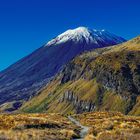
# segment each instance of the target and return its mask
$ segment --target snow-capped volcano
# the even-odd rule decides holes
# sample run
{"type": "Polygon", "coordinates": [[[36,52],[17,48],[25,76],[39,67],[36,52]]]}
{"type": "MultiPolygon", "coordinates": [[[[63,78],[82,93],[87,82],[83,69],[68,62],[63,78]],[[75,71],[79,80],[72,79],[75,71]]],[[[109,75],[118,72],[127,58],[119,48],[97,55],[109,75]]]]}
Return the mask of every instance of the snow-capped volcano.
{"type": "MultiPolygon", "coordinates": [[[[37,93],[40,89],[46,85],[50,79],[54,77],[63,67],[65,65],[78,55],[86,51],[90,51],[96,48],[106,47],[109,46],[124,42],[125,41],[123,38],[119,37],[107,32],[104,30],[99,31],[97,30],[91,30],[87,28],[83,27],[79,27],[79,28],[73,30],[69,30],[63,33],[54,39],[48,42],[47,44],[33,52],[33,53],[22,59],[5,70],[1,72],[0,73],[0,104],[2,104],[8,102],[16,103],[17,102],[27,100],[37,93]]],[[[15,109],[17,106],[17,104],[16,104],[12,106],[14,106],[15,109]]]]}
{"type": "Polygon", "coordinates": [[[88,44],[90,43],[94,44],[98,44],[100,42],[107,42],[109,41],[115,44],[116,43],[120,43],[126,40],[124,40],[124,39],[108,32],[104,30],[95,30],[94,28],[94,30],[84,27],[79,27],[75,29],[73,29],[67,30],[67,31],[59,35],[59,36],[52,40],[47,43],[46,46],[55,45],[56,45],[67,42],[68,41],[72,41],[76,43],[79,42],[84,42],[88,44]]]}

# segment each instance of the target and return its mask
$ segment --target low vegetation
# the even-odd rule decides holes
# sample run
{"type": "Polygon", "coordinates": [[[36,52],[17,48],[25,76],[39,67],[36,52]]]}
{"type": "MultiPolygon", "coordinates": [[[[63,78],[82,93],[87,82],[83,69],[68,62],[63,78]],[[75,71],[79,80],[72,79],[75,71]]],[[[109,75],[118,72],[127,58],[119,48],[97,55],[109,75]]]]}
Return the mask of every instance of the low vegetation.
{"type": "Polygon", "coordinates": [[[85,113],[78,115],[73,116],[82,123],[81,124],[85,125],[90,127],[90,130],[88,134],[85,139],[86,140],[139,140],[140,136],[140,117],[128,116],[126,116],[120,113],[116,112],[93,112],[89,113],[85,113]]]}
{"type": "Polygon", "coordinates": [[[69,140],[73,138],[74,137],[78,137],[78,132],[79,128],[70,122],[67,118],[62,116],[58,114],[16,114],[12,115],[8,114],[4,114],[0,115],[0,139],[5,140],[57,140],[69,140]]]}
{"type": "MultiPolygon", "coordinates": [[[[59,114],[51,113],[52,114],[35,113],[37,114],[31,113],[33,114],[1,114],[0,117],[0,139],[3,140],[70,140],[74,139],[79,138],[80,130],[80,128],[74,124],[67,118],[66,117],[59,114]]],[[[88,134],[86,135],[85,140],[139,140],[140,134],[140,117],[132,116],[127,116],[122,114],[118,112],[88,112],[90,113],[77,114],[73,115],[74,118],[80,122],[83,126],[87,126],[90,128],[88,134]]]]}

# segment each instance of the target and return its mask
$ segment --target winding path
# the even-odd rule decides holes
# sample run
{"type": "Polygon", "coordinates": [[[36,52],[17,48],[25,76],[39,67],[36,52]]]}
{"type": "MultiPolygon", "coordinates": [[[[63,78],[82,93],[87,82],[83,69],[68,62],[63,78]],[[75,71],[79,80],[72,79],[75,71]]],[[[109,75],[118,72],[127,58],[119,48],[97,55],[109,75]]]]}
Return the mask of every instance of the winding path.
{"type": "Polygon", "coordinates": [[[72,139],[75,140],[84,140],[84,139],[87,134],[89,130],[89,127],[88,127],[81,125],[81,123],[72,117],[70,116],[68,116],[69,120],[75,124],[76,125],[80,127],[81,127],[80,136],[80,138],[72,139]]]}

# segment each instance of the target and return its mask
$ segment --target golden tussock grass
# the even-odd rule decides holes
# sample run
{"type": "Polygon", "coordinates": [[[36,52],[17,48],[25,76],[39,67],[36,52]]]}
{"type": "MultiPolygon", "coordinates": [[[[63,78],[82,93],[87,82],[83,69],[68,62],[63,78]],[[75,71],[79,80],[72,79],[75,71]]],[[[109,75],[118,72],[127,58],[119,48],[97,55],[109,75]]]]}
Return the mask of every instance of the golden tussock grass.
{"type": "Polygon", "coordinates": [[[80,115],[75,115],[75,118],[79,120],[82,124],[90,127],[89,133],[88,134],[85,139],[86,140],[139,140],[140,136],[140,117],[130,116],[126,116],[118,112],[93,112],[89,113],[84,113],[80,115]]]}
{"type": "Polygon", "coordinates": [[[17,114],[13,115],[7,114],[2,114],[4,115],[0,115],[0,139],[9,140],[41,140],[45,139],[52,140],[62,140],[64,139],[69,140],[73,137],[75,137],[77,136],[78,128],[73,124],[65,117],[62,116],[58,114],[17,114]]]}

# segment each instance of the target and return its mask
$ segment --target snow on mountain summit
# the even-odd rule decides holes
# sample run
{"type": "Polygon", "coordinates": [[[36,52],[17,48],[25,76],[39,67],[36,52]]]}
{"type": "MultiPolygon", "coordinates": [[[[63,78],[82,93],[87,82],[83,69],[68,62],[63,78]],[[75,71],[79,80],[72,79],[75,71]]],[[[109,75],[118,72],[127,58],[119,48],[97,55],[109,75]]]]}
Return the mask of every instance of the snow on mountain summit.
{"type": "Polygon", "coordinates": [[[57,45],[63,43],[67,42],[68,41],[72,41],[76,43],[79,42],[84,42],[85,40],[85,43],[90,44],[88,43],[98,44],[99,42],[103,42],[114,41],[114,44],[124,42],[125,40],[123,38],[116,36],[115,35],[110,33],[103,29],[104,30],[99,30],[91,29],[84,27],[79,27],[75,29],[70,29],[59,35],[54,39],[53,39],[46,44],[45,46],[57,45]]]}
{"type": "Polygon", "coordinates": [[[82,38],[88,39],[91,38],[92,40],[91,35],[88,29],[89,28],[82,27],[78,27],[80,28],[72,29],[68,30],[63,33],[59,35],[54,39],[48,42],[47,45],[60,44],[65,42],[69,40],[78,41],[82,40],[82,38]]]}

